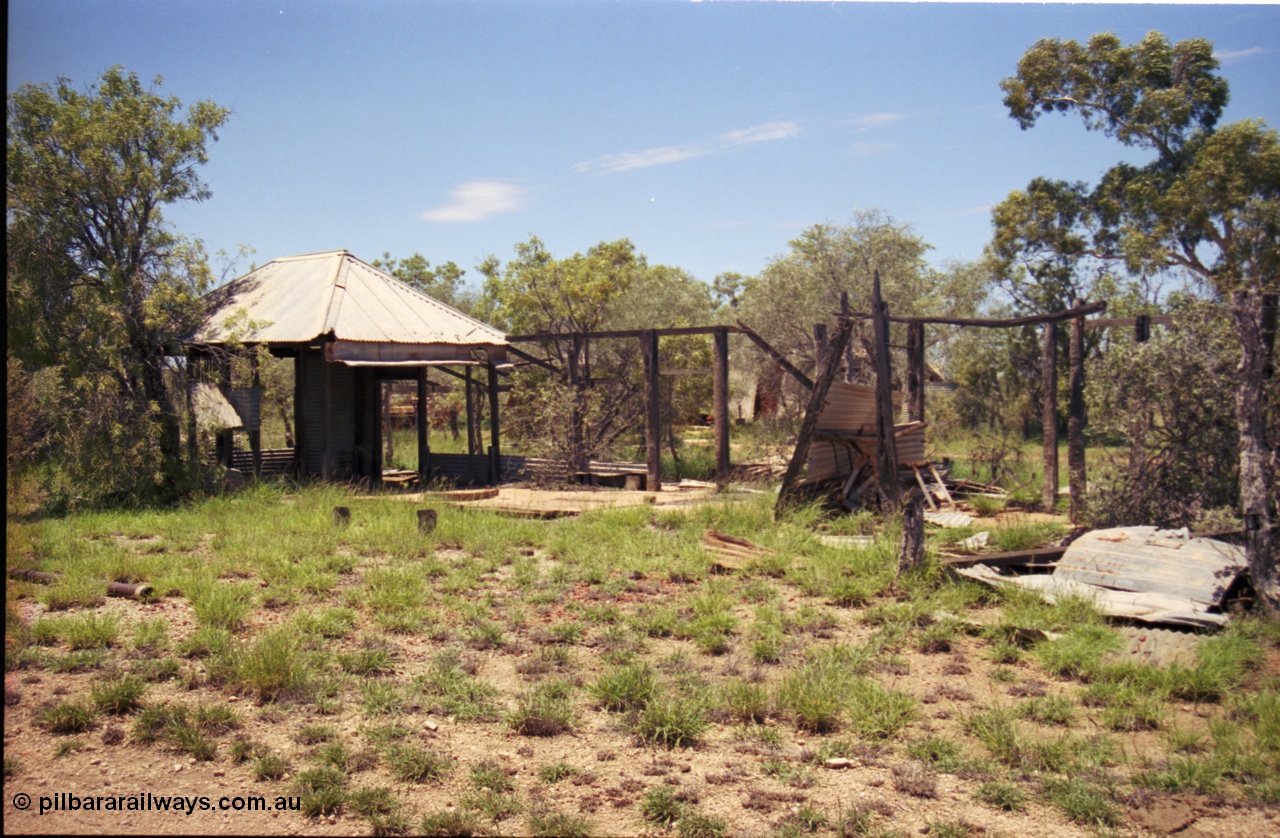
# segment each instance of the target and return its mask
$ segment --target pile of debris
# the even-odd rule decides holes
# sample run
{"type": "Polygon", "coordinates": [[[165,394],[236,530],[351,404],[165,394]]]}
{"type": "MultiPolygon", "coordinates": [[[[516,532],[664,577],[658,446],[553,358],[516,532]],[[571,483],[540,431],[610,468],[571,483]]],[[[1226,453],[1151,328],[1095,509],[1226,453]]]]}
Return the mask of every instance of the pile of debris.
{"type": "Polygon", "coordinates": [[[1071,542],[1054,561],[1046,562],[1050,550],[1028,551],[1023,561],[978,555],[963,563],[972,567],[956,567],[957,573],[994,587],[1015,587],[1032,590],[1050,603],[1069,596],[1091,600],[1103,614],[1146,622],[1196,627],[1221,627],[1229,619],[1226,611],[1241,593],[1247,561],[1244,549],[1226,542],[1194,535],[1185,530],[1161,530],[1150,525],[1091,531],[1071,542]],[[1041,566],[1050,565],[1051,574],[1028,572],[1033,559],[1041,566]]]}
{"type": "MultiPolygon", "coordinates": [[[[849,510],[857,509],[873,497],[877,482],[878,443],[876,431],[876,397],[873,387],[835,381],[831,386],[818,418],[801,485],[832,494],[835,501],[849,510]]],[[[906,487],[918,487],[923,493],[929,508],[926,519],[944,526],[964,526],[973,520],[960,509],[955,497],[956,493],[973,493],[1008,498],[999,487],[951,478],[949,463],[934,464],[925,457],[925,422],[915,421],[895,424],[894,434],[899,482],[906,487]]],[[[893,394],[895,412],[899,406],[900,393],[893,394]]]]}

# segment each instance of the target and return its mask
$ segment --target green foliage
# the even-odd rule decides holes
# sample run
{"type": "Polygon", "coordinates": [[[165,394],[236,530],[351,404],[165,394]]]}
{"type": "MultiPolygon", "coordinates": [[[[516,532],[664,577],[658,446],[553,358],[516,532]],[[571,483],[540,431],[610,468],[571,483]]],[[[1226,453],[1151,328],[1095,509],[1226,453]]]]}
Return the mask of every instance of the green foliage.
{"type": "Polygon", "coordinates": [[[419,834],[428,838],[467,838],[486,834],[474,811],[467,809],[454,809],[430,813],[423,817],[419,825],[419,834]]]}
{"type": "Polygon", "coordinates": [[[526,822],[529,834],[535,838],[588,838],[595,832],[591,824],[586,818],[561,812],[549,811],[539,811],[531,814],[526,822]]]}
{"type": "Polygon", "coordinates": [[[348,800],[348,777],[344,772],[332,767],[322,767],[301,772],[297,777],[294,783],[295,792],[301,797],[301,807],[303,812],[310,817],[336,814],[348,800]]]}
{"type": "Polygon", "coordinates": [[[52,432],[48,452],[60,469],[48,487],[56,504],[140,499],[179,475],[178,419],[164,367],[165,348],[192,330],[199,316],[197,297],[210,281],[203,251],[170,232],[161,213],[166,205],[206,199],[210,193],[196,172],[229,112],[205,100],[184,109],[178,99],[159,94],[159,78],[149,89],[134,75],[114,66],[83,92],[64,79],[56,85],[24,85],[8,96],[6,178],[9,206],[7,233],[7,324],[9,352],[31,370],[58,369],[61,409],[49,416],[52,432]]]}
{"type": "Polygon", "coordinates": [[[117,680],[106,682],[94,688],[91,693],[92,700],[99,711],[112,714],[121,715],[138,709],[142,695],[146,692],[147,684],[140,678],[130,675],[125,675],[117,680]]]}
{"type": "Polygon", "coordinates": [[[384,753],[387,765],[393,776],[403,782],[421,783],[430,780],[438,780],[446,777],[452,767],[452,762],[447,756],[442,755],[431,749],[410,744],[396,743],[387,747],[384,753]]]}
{"type": "Polygon", "coordinates": [[[285,627],[265,630],[246,646],[237,647],[229,659],[222,662],[221,667],[226,670],[226,676],[233,684],[253,689],[263,701],[272,701],[282,698],[301,698],[312,681],[313,673],[304,656],[299,653],[295,635],[285,627]]]}
{"type": "Polygon", "coordinates": [[[707,726],[706,708],[700,698],[675,694],[664,694],[652,698],[636,718],[632,731],[640,741],[669,748],[690,747],[694,745],[707,726]]]}
{"type": "Polygon", "coordinates": [[[62,702],[43,711],[39,715],[39,723],[54,734],[72,734],[85,732],[92,728],[95,718],[94,710],[83,704],[75,702],[62,702]]]}
{"type": "Polygon", "coordinates": [[[573,730],[576,715],[571,705],[567,700],[572,690],[571,686],[563,682],[548,682],[526,690],[517,698],[515,706],[506,716],[506,722],[513,731],[521,735],[544,737],[553,736],[573,730]]]}
{"type": "Polygon", "coordinates": [[[1025,807],[1027,796],[1021,786],[1011,782],[995,780],[982,782],[975,793],[975,797],[983,802],[1006,811],[1022,811],[1025,807]]]}
{"type": "Polygon", "coordinates": [[[683,803],[677,799],[673,790],[670,786],[662,785],[650,789],[646,792],[640,807],[641,816],[648,822],[663,826],[670,826],[682,816],[684,808],[683,803]]]}
{"type": "Polygon", "coordinates": [[[588,690],[603,709],[618,712],[637,710],[645,706],[657,691],[656,675],[648,665],[643,663],[635,663],[604,672],[588,690]]]}

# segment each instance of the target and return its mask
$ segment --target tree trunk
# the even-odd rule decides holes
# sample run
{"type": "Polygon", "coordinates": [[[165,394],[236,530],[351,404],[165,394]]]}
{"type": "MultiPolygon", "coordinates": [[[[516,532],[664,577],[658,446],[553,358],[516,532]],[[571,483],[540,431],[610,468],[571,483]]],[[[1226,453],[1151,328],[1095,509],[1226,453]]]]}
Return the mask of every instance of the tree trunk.
{"type": "Polygon", "coordinates": [[[898,575],[914,571],[924,564],[924,494],[917,489],[912,489],[905,500],[902,515],[902,539],[898,567],[898,575]]]}
{"type": "Polygon", "coordinates": [[[1242,348],[1236,395],[1236,410],[1240,441],[1240,492],[1250,576],[1262,607],[1273,618],[1280,614],[1280,586],[1274,552],[1274,535],[1271,528],[1271,480],[1265,434],[1262,388],[1268,357],[1263,325],[1262,294],[1236,290],[1231,297],[1231,311],[1242,348]]]}

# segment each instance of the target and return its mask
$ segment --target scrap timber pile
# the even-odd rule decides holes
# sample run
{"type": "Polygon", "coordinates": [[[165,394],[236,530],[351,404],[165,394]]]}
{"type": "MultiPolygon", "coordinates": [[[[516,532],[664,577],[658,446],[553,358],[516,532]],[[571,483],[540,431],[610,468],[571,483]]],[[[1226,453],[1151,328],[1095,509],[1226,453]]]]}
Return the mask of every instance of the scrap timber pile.
{"type": "MultiPolygon", "coordinates": [[[[832,384],[818,419],[801,484],[818,492],[829,491],[844,508],[853,510],[873,499],[877,481],[878,444],[876,430],[876,405],[874,388],[862,385],[836,382],[832,384]]],[[[905,485],[920,487],[932,512],[959,512],[952,491],[999,493],[999,488],[949,478],[948,470],[927,461],[925,454],[925,422],[896,423],[894,433],[899,481],[905,485]]],[[[898,408],[899,394],[894,393],[894,408],[898,408]]]]}

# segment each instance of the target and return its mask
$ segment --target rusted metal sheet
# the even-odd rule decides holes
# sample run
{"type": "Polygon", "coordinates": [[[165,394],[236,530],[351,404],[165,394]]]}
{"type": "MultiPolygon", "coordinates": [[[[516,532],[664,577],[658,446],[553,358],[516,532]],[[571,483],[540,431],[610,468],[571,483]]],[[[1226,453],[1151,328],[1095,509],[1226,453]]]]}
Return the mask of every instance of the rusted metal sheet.
{"type": "Polygon", "coordinates": [[[1055,577],[1117,590],[1151,592],[1187,599],[1204,607],[1220,605],[1227,588],[1248,563],[1243,548],[1206,538],[1194,538],[1184,531],[1161,531],[1154,527],[1128,527],[1088,532],[1072,543],[1055,571],[1055,577]]]}
{"type": "Polygon", "coordinates": [[[953,528],[969,526],[973,522],[974,517],[965,513],[957,511],[927,511],[924,515],[926,522],[945,528],[953,528]]]}
{"type": "MultiPolygon", "coordinates": [[[[340,343],[353,342],[352,350],[358,355],[362,344],[420,345],[435,344],[504,352],[508,341],[501,332],[415,290],[345,251],[333,251],[274,260],[206,295],[209,313],[191,342],[199,344],[221,344],[231,340],[252,343],[307,343],[331,334],[340,343]]],[[[411,362],[414,358],[385,345],[377,358],[351,357],[350,361],[411,362]]]]}
{"type": "Polygon", "coordinates": [[[1154,527],[1130,527],[1090,532],[1070,544],[1051,576],[1004,576],[982,564],[956,572],[997,587],[1014,586],[1034,590],[1051,602],[1070,595],[1092,599],[1102,613],[1154,623],[1197,626],[1222,626],[1229,618],[1220,611],[1225,593],[1247,564],[1243,549],[1212,539],[1196,538],[1183,531],[1161,531],[1154,527]]]}

